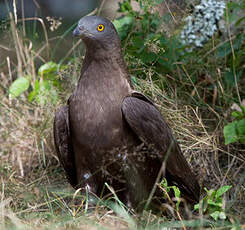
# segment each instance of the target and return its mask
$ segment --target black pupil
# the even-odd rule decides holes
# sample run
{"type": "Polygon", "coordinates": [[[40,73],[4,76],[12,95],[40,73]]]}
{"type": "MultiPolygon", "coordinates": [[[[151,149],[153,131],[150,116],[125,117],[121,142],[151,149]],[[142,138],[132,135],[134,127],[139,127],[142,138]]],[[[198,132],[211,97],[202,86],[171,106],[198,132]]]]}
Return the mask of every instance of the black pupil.
{"type": "Polygon", "coordinates": [[[99,29],[102,29],[102,26],[100,24],[99,29]]]}

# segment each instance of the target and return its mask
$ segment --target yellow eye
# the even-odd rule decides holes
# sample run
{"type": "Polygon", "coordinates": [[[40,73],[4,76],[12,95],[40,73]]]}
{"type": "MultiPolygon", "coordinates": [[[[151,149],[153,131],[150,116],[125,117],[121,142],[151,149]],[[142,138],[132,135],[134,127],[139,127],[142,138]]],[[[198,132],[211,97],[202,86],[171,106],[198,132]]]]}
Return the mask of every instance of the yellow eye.
{"type": "Polygon", "coordinates": [[[97,27],[97,29],[100,33],[101,32],[104,30],[104,25],[103,24],[99,24],[97,27]]]}

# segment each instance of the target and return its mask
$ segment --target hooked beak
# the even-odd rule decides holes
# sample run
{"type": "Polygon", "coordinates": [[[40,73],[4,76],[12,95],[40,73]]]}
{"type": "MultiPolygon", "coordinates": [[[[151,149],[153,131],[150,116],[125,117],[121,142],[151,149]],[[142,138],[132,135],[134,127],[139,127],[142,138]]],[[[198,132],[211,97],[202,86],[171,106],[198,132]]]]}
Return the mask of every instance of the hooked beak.
{"type": "Polygon", "coordinates": [[[78,25],[74,30],[72,34],[73,37],[79,36],[80,35],[80,31],[78,27],[78,25]]]}

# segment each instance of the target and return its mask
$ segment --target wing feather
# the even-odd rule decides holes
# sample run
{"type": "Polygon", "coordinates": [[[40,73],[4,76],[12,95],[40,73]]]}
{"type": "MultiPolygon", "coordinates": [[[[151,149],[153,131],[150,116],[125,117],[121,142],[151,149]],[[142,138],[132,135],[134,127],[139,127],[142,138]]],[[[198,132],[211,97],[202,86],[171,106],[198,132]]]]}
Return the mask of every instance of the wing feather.
{"type": "Polygon", "coordinates": [[[57,110],[55,115],[54,122],[54,140],[58,157],[60,161],[66,172],[68,180],[73,187],[76,187],[77,183],[76,173],[76,169],[75,165],[74,156],[71,139],[69,125],[69,109],[68,105],[62,107],[57,110]]]}
{"type": "Polygon", "coordinates": [[[122,105],[122,111],[125,118],[127,122],[131,128],[143,142],[152,147],[158,152],[160,160],[162,161],[166,160],[166,170],[169,175],[170,180],[176,184],[182,191],[184,197],[186,195],[188,200],[197,201],[199,200],[200,191],[200,187],[185,158],[183,155],[177,142],[174,138],[172,132],[170,128],[162,116],[160,112],[149,99],[145,98],[142,94],[135,93],[130,96],[125,98],[122,105]]]}

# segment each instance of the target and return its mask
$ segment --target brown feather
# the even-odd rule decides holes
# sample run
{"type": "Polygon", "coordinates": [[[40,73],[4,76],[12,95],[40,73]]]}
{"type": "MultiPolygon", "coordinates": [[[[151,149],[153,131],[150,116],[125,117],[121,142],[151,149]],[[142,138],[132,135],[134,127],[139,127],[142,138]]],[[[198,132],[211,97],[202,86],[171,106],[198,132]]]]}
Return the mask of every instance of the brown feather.
{"type": "Polygon", "coordinates": [[[57,154],[59,158],[61,163],[65,170],[67,174],[68,179],[71,185],[75,187],[77,185],[76,170],[74,160],[74,154],[70,135],[69,126],[69,121],[68,106],[64,106],[57,110],[56,112],[54,120],[54,140],[57,154]]]}
{"type": "Polygon", "coordinates": [[[178,144],[174,138],[171,130],[159,111],[157,109],[152,103],[146,100],[142,100],[142,96],[135,95],[132,97],[126,97],[123,102],[122,108],[123,114],[132,129],[142,141],[153,148],[157,153],[160,161],[162,162],[166,161],[166,177],[170,178],[170,183],[175,184],[180,188],[184,196],[190,201],[194,202],[198,202],[199,199],[200,189],[199,185],[188,164],[182,153],[178,144]]]}

